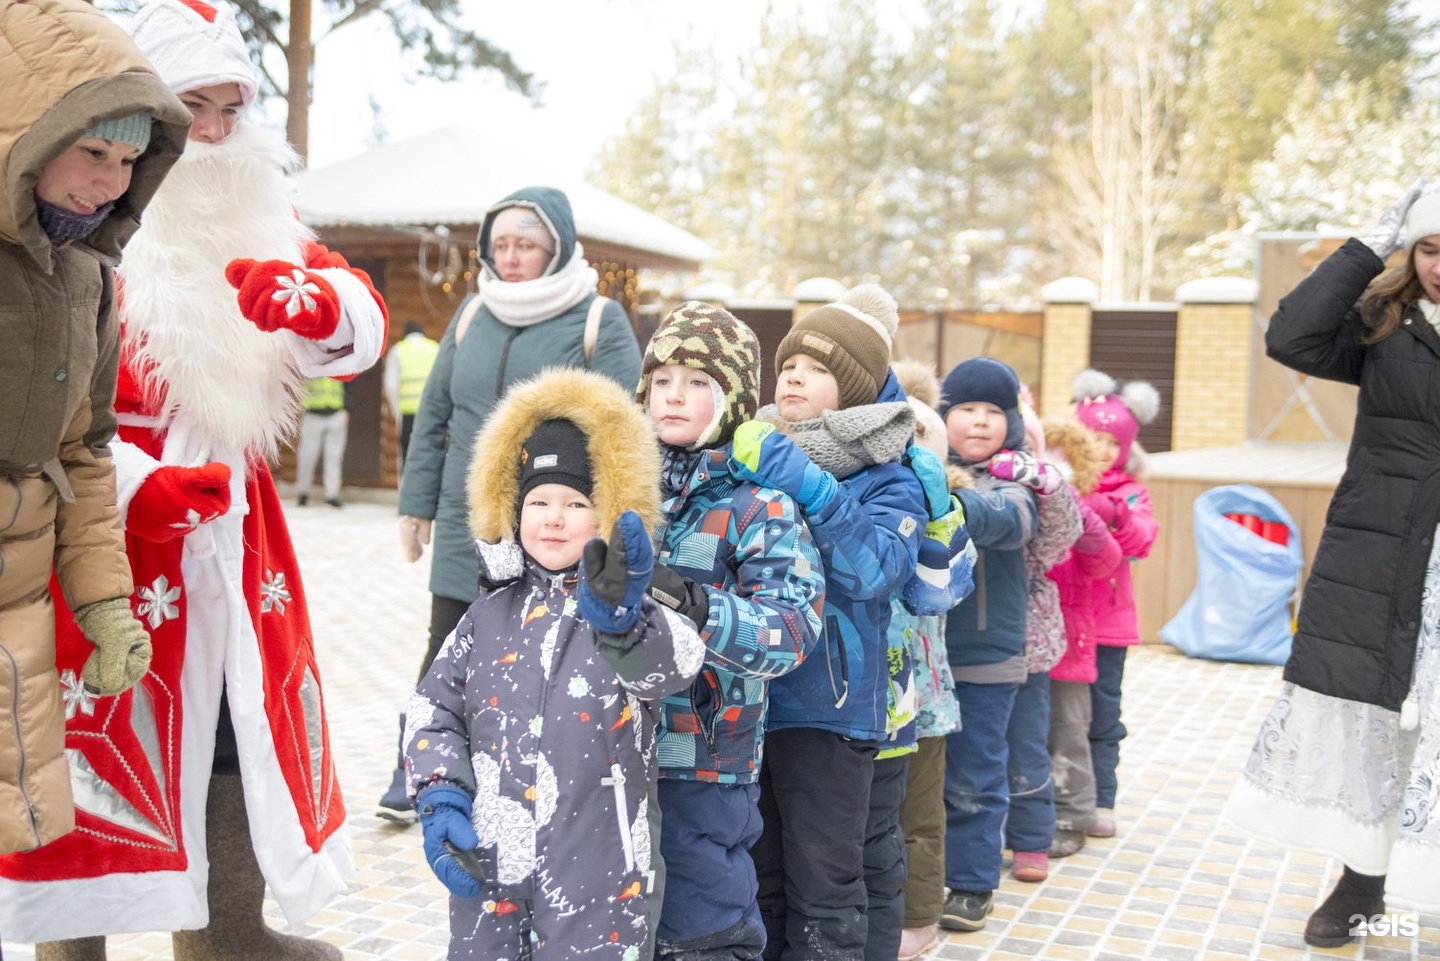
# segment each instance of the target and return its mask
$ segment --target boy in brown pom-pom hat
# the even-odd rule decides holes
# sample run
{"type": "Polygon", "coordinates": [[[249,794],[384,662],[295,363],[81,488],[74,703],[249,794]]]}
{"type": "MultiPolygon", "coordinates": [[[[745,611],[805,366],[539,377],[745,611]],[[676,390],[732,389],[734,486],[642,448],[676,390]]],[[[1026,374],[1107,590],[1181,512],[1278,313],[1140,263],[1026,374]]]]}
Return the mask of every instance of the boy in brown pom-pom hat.
{"type": "Polygon", "coordinates": [[[778,348],[775,404],[736,432],[734,471],[790,493],[800,503],[826,569],[825,633],[816,652],[800,668],[772,684],[767,740],[769,755],[761,774],[762,837],[754,850],[762,909],[773,956],[844,958],[897,956],[903,920],[904,855],[897,822],[909,755],[876,765],[877,751],[895,730],[896,713],[914,703],[911,664],[903,629],[892,630],[892,600],[915,573],[919,544],[930,513],[922,484],[905,460],[913,438],[914,414],[888,367],[898,315],[894,299],[876,284],[857,286],[838,302],[815,309],[794,326],[778,348]]]}

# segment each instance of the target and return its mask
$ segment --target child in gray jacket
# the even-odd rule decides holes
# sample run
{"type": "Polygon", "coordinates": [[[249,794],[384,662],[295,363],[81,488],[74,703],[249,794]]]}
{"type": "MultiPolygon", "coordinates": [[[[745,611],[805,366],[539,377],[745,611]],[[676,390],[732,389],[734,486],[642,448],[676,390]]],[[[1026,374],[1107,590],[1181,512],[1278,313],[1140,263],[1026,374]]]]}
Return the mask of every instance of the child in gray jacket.
{"type": "Polygon", "coordinates": [[[648,806],[655,782],[655,701],[689,687],[705,652],[691,622],[646,596],[654,560],[649,530],[659,517],[659,459],[649,422],[620,388],[599,374],[555,369],[511,389],[478,435],[469,480],[471,522],[489,591],[470,606],[410,700],[406,715],[405,772],[422,823],[427,860],[450,892],[451,959],[638,958],[648,935],[647,898],[652,882],[648,806]],[[594,535],[608,529],[609,544],[594,535]]]}

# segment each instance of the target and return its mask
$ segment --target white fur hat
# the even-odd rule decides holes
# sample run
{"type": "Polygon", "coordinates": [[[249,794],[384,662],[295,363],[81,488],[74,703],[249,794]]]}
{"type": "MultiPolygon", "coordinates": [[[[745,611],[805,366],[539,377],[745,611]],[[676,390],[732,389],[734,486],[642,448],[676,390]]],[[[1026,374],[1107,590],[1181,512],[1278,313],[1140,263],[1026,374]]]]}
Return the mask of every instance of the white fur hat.
{"type": "Polygon", "coordinates": [[[247,105],[253,101],[257,91],[257,78],[249,53],[232,12],[225,6],[213,6],[200,0],[150,0],[137,14],[129,26],[130,35],[172,92],[179,94],[205,87],[233,82],[239,86],[242,100],[247,105]]]}
{"type": "Polygon", "coordinates": [[[1417,198],[1408,212],[1403,231],[1404,248],[1409,252],[1422,237],[1440,234],[1440,185],[1432,185],[1417,198]]]}

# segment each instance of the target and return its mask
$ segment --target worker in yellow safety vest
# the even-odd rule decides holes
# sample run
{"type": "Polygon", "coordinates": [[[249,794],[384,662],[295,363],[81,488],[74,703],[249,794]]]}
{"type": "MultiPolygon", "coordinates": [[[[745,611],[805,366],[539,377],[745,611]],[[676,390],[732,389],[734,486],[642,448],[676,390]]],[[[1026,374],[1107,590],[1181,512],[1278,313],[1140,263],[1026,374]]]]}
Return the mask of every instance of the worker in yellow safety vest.
{"type": "Polygon", "coordinates": [[[389,350],[384,371],[384,390],[392,415],[398,420],[401,471],[412,431],[414,420],[426,382],[439,350],[438,342],[426,336],[421,325],[416,320],[405,323],[404,336],[389,350]]]}
{"type": "Polygon", "coordinates": [[[306,411],[302,423],[298,453],[296,482],[298,506],[307,507],[318,461],[323,457],[322,483],[326,503],[333,507],[341,507],[340,494],[343,459],[348,435],[348,415],[344,383],[329,377],[314,377],[307,381],[306,411]]]}

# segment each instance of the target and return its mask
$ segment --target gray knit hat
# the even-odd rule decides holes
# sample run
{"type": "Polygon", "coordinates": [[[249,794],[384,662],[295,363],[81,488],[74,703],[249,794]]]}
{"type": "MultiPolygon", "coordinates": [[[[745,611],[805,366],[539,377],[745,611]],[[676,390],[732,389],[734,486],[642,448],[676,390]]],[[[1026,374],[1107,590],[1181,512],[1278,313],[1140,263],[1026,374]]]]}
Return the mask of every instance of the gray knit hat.
{"type": "Polygon", "coordinates": [[[150,141],[153,119],[148,113],[136,112],[120,118],[103,121],[83,131],[80,137],[92,137],[114,142],[122,142],[132,145],[141,153],[146,150],[150,141]]]}

